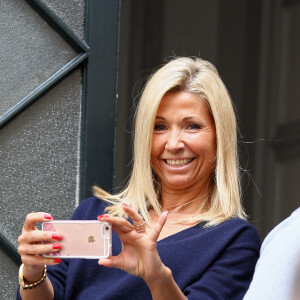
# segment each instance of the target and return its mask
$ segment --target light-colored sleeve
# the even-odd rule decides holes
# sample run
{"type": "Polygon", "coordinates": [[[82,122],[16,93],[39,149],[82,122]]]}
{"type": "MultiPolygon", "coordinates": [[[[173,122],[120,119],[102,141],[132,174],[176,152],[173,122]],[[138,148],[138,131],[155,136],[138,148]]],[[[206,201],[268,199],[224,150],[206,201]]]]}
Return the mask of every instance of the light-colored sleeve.
{"type": "Polygon", "coordinates": [[[300,299],[299,295],[295,288],[300,284],[297,280],[297,274],[299,274],[300,260],[300,208],[298,208],[292,215],[277,226],[268,234],[263,243],[261,249],[261,254],[256,266],[254,276],[249,288],[243,300],[289,300],[300,299]],[[298,294],[296,298],[292,298],[298,294]]]}

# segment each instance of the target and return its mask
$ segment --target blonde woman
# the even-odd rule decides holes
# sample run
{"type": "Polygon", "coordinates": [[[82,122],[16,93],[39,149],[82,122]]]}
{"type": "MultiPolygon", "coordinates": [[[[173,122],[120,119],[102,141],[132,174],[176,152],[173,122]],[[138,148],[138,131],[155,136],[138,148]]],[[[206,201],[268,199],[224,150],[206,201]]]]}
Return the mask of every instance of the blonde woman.
{"type": "Polygon", "coordinates": [[[93,260],[70,260],[56,261],[44,258],[41,254],[60,250],[41,243],[61,237],[33,230],[36,222],[41,222],[53,217],[46,213],[32,213],[27,216],[19,242],[19,252],[23,261],[22,274],[25,281],[34,285],[33,289],[19,289],[22,299],[167,299],[242,299],[250,283],[259,254],[260,242],[256,229],[246,221],[241,202],[235,116],[230,97],[214,66],[207,61],[197,58],[176,58],[155,72],[146,85],[141,97],[136,114],[133,169],[128,185],[121,193],[114,195],[109,194],[98,187],[94,187],[95,196],[82,202],[73,215],[73,219],[97,219],[109,222],[113,229],[113,256],[99,260],[98,264],[93,260]],[[47,276],[43,268],[45,264],[49,266],[47,276]],[[44,280],[36,286],[43,274],[44,280]]]}

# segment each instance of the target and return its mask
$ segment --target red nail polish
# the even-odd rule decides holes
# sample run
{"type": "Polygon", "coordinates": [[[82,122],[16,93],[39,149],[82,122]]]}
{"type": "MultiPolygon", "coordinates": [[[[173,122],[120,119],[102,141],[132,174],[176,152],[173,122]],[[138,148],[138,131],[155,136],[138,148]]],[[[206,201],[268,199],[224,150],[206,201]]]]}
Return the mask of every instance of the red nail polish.
{"type": "Polygon", "coordinates": [[[50,214],[45,214],[44,217],[44,219],[51,220],[52,219],[52,215],[50,214]]]}
{"type": "Polygon", "coordinates": [[[59,244],[53,244],[52,247],[54,250],[60,249],[61,247],[61,245],[59,244]]]}
{"type": "Polygon", "coordinates": [[[60,235],[58,234],[52,234],[52,239],[56,240],[60,240],[60,235]]]}
{"type": "Polygon", "coordinates": [[[125,203],[122,203],[122,206],[129,207],[129,205],[125,203]]]}
{"type": "Polygon", "coordinates": [[[100,215],[96,218],[99,220],[100,220],[104,219],[109,217],[106,215],[100,215]]]}
{"type": "Polygon", "coordinates": [[[56,263],[61,263],[62,260],[60,259],[54,259],[53,262],[56,263]]]}

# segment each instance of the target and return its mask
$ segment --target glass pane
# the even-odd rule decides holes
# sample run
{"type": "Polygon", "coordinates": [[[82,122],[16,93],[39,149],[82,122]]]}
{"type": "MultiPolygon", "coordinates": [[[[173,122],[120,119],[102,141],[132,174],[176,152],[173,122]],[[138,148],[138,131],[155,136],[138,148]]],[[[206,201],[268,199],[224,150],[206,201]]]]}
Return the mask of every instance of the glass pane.
{"type": "Polygon", "coordinates": [[[0,47],[1,55],[0,60],[1,66],[0,75],[1,79],[0,92],[0,117],[9,109],[42,83],[75,56],[76,52],[28,5],[25,1],[13,0],[1,0],[0,21],[1,30],[0,41],[0,47]]]}
{"type": "Polygon", "coordinates": [[[16,247],[17,238],[20,233],[26,214],[33,211],[44,211],[52,214],[57,219],[67,219],[71,216],[78,201],[79,151],[80,129],[80,117],[82,93],[81,70],[78,70],[64,80],[57,86],[32,105],[0,131],[0,180],[1,184],[0,195],[0,209],[1,213],[0,230],[16,247]]]}
{"type": "Polygon", "coordinates": [[[42,0],[57,16],[61,18],[63,22],[67,25],[78,35],[84,40],[84,31],[85,9],[85,0],[67,0],[69,1],[63,0],[42,0]]]}

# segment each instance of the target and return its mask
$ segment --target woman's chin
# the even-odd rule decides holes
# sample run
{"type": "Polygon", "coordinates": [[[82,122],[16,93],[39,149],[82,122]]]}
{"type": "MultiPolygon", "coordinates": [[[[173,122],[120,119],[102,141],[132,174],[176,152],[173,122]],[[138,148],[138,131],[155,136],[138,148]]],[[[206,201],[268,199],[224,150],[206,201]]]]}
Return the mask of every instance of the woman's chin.
{"type": "Polygon", "coordinates": [[[175,178],[167,180],[164,182],[162,182],[162,188],[166,187],[167,188],[171,189],[176,190],[188,189],[190,186],[192,182],[191,179],[187,178],[175,178]]]}

